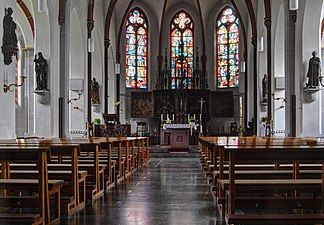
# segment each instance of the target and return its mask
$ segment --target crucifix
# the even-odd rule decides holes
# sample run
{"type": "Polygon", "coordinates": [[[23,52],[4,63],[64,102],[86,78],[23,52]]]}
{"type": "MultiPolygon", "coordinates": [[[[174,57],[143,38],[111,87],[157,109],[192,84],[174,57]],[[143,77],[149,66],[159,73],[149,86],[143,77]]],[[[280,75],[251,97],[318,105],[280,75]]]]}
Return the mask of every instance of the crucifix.
{"type": "Polygon", "coordinates": [[[203,105],[205,102],[206,101],[202,98],[201,97],[199,101],[198,101],[200,104],[200,113],[203,114],[203,105]]]}

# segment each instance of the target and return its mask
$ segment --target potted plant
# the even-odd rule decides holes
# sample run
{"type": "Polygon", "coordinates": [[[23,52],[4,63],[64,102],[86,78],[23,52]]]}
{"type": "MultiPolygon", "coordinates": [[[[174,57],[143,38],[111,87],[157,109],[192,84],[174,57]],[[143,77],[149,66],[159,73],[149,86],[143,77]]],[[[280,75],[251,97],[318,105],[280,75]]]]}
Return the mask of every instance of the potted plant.
{"type": "Polygon", "coordinates": [[[93,121],[94,124],[97,125],[101,124],[101,119],[99,118],[95,118],[93,121]]]}

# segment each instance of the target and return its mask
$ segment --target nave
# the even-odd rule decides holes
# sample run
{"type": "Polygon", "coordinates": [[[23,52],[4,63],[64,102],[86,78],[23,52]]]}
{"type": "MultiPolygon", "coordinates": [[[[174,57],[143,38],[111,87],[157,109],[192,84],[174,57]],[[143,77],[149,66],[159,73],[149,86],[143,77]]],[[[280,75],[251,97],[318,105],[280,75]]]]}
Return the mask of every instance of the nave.
{"type": "Polygon", "coordinates": [[[94,202],[87,205],[84,209],[72,216],[61,220],[61,225],[71,224],[86,225],[90,224],[97,225],[132,225],[136,224],[151,225],[166,225],[170,224],[175,225],[206,225],[218,225],[225,224],[223,220],[219,218],[214,200],[210,190],[210,186],[206,183],[206,179],[201,167],[198,157],[193,157],[189,158],[151,158],[147,165],[142,167],[126,180],[119,185],[118,189],[112,189],[106,192],[102,198],[94,202]]]}

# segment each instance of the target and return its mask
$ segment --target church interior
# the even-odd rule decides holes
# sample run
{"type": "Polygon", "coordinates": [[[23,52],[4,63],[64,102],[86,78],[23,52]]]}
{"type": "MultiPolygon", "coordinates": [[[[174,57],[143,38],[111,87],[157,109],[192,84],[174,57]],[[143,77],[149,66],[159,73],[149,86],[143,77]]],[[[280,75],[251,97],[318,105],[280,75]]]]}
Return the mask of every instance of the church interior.
{"type": "Polygon", "coordinates": [[[119,224],[123,225],[144,224],[284,224],[324,224],[324,85],[322,67],[324,55],[324,0],[318,0],[121,0],[1,0],[0,5],[0,78],[3,87],[0,91],[0,159],[1,167],[0,190],[0,224],[119,224]]]}

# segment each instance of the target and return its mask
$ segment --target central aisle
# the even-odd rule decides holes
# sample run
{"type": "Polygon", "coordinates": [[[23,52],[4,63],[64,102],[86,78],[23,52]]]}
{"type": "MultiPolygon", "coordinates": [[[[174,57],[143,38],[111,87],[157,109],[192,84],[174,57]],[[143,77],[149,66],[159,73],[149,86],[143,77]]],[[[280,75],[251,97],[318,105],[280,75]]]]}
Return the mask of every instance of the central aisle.
{"type": "Polygon", "coordinates": [[[125,182],[119,185],[118,191],[114,189],[106,193],[104,197],[87,206],[85,210],[80,212],[72,218],[70,218],[69,224],[114,225],[133,225],[137,224],[150,225],[194,225],[220,225],[224,223],[222,219],[218,219],[216,206],[208,184],[200,166],[199,158],[151,158],[147,166],[143,167],[136,172],[125,182]]]}

